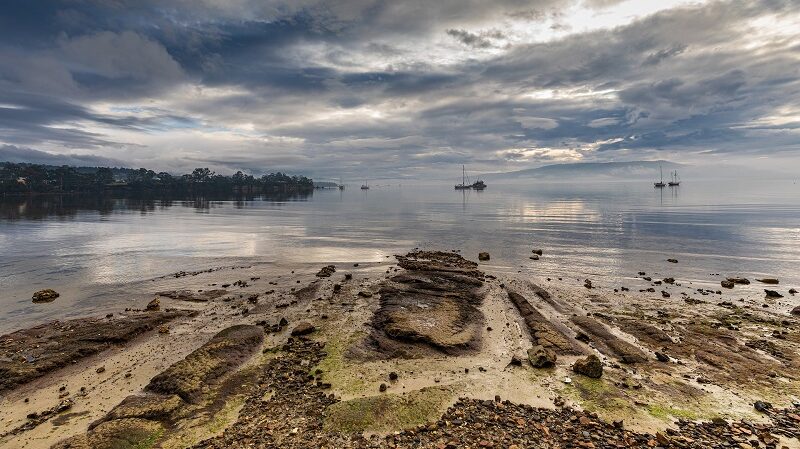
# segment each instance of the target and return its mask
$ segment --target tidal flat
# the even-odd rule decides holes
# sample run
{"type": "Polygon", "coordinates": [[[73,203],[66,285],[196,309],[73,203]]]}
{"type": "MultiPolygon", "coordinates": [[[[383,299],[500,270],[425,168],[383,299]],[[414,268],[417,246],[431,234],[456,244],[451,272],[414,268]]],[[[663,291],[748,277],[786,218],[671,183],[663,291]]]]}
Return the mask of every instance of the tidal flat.
{"type": "MultiPolygon", "coordinates": [[[[122,312],[46,323],[0,336],[0,368],[3,372],[0,445],[11,448],[285,447],[800,447],[799,302],[788,285],[763,284],[752,278],[746,293],[736,287],[700,288],[673,275],[677,265],[665,254],[652,271],[632,273],[625,285],[603,278],[555,277],[499,269],[479,254],[414,249],[376,262],[239,267],[180,272],[153,282],[150,298],[122,312]],[[756,293],[755,285],[782,292],[781,298],[756,293]]],[[[722,285],[727,277],[709,275],[722,285]]]]}

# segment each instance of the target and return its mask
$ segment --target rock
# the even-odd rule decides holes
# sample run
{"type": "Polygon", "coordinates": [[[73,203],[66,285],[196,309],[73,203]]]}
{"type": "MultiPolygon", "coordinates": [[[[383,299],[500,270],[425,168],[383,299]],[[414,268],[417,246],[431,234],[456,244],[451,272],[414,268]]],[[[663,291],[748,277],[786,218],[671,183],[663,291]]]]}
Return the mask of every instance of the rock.
{"type": "Polygon", "coordinates": [[[336,269],[335,265],[329,265],[324,267],[315,275],[318,277],[330,277],[336,270],[336,269]]]}
{"type": "Polygon", "coordinates": [[[510,365],[517,366],[522,366],[522,358],[517,354],[513,354],[510,363],[510,365]]]}
{"type": "Polygon", "coordinates": [[[798,290],[794,288],[792,288],[788,291],[791,295],[795,295],[797,292],[798,294],[798,290]]]}
{"type": "Polygon", "coordinates": [[[758,411],[762,413],[767,413],[771,408],[772,410],[772,404],[769,403],[764,401],[756,401],[754,404],[754,408],[758,411]]]}
{"type": "Polygon", "coordinates": [[[44,289],[34,293],[32,296],[32,303],[48,303],[53,301],[61,295],[55,291],[51,289],[44,289]]]}
{"type": "Polygon", "coordinates": [[[655,352],[656,359],[661,362],[668,362],[670,361],[670,357],[660,352],[655,352]]]}
{"type": "Polygon", "coordinates": [[[535,249],[531,252],[539,256],[543,255],[543,250],[541,249],[535,249]]]}
{"type": "Polygon", "coordinates": [[[764,278],[760,279],[756,279],[758,282],[766,284],[775,285],[779,284],[779,280],[775,278],[764,278]]]}
{"type": "Polygon", "coordinates": [[[584,285],[587,289],[591,289],[593,288],[592,283],[589,279],[586,279],[584,285]]]}
{"type": "Polygon", "coordinates": [[[381,392],[385,392],[387,389],[388,388],[386,384],[385,383],[381,383],[379,387],[379,391],[381,392]]]}
{"type": "Polygon", "coordinates": [[[662,297],[667,298],[668,298],[672,295],[666,291],[661,291],[662,297]]]}
{"type": "Polygon", "coordinates": [[[539,260],[539,256],[537,255],[533,255],[528,258],[531,260],[539,260]]]}
{"type": "Polygon", "coordinates": [[[315,331],[315,327],[311,323],[305,322],[299,322],[294,328],[291,332],[291,336],[300,336],[309,334],[315,331]]]}
{"type": "Polygon", "coordinates": [[[576,361],[572,366],[572,370],[577,373],[596,379],[601,377],[603,373],[603,367],[602,363],[598,357],[592,354],[585,359],[576,361]]]}
{"type": "Polygon", "coordinates": [[[540,345],[536,345],[527,351],[529,360],[532,366],[538,368],[546,368],[554,366],[557,359],[556,353],[540,345]]]}
{"type": "Polygon", "coordinates": [[[767,298],[781,298],[784,296],[782,295],[776,291],[767,289],[765,289],[765,294],[767,298]]]}
{"type": "Polygon", "coordinates": [[[99,374],[100,374],[106,371],[106,368],[103,366],[96,368],[96,373],[99,374]]]}
{"type": "Polygon", "coordinates": [[[723,280],[722,282],[721,280],[721,285],[723,288],[727,288],[730,289],[734,288],[735,283],[733,281],[729,280],[723,280]]]}
{"type": "Polygon", "coordinates": [[[726,280],[735,284],[747,285],[751,284],[749,280],[745,278],[740,278],[730,277],[726,280]]]}
{"type": "Polygon", "coordinates": [[[673,258],[669,259],[667,259],[667,262],[672,263],[678,263],[678,260],[673,258]]]}
{"type": "Polygon", "coordinates": [[[390,372],[389,375],[389,380],[392,381],[396,381],[398,378],[398,374],[395,372],[390,372]]]}
{"type": "Polygon", "coordinates": [[[160,310],[160,302],[159,298],[156,297],[148,303],[145,309],[145,310],[150,311],[156,311],[160,310]]]}
{"type": "Polygon", "coordinates": [[[671,277],[668,277],[663,279],[663,282],[669,284],[673,284],[675,283],[675,279],[671,277]]]}
{"type": "Polygon", "coordinates": [[[160,328],[158,329],[159,333],[164,334],[168,334],[169,332],[169,326],[165,324],[158,327],[160,328]]]}
{"type": "Polygon", "coordinates": [[[487,252],[480,252],[478,256],[479,261],[489,261],[490,259],[490,254],[487,252]]]}
{"type": "Polygon", "coordinates": [[[279,321],[278,325],[281,327],[283,327],[289,324],[287,319],[284,317],[282,317],[279,321]]]}
{"type": "Polygon", "coordinates": [[[797,306],[790,312],[791,314],[796,316],[800,316],[800,306],[797,306]]]}

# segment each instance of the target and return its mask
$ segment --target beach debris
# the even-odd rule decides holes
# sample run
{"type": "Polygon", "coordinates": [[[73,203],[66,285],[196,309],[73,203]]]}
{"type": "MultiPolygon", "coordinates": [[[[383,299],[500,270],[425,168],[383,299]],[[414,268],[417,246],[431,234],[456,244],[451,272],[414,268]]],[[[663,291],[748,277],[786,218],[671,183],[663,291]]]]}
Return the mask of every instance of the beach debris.
{"type": "Polygon", "coordinates": [[[601,377],[603,373],[603,366],[601,361],[596,355],[591,354],[584,359],[576,361],[572,366],[572,370],[576,373],[592,378],[596,379],[601,377]]]}
{"type": "Polygon", "coordinates": [[[53,301],[61,295],[53,289],[44,289],[34,293],[32,296],[32,303],[49,303],[53,301]]]}

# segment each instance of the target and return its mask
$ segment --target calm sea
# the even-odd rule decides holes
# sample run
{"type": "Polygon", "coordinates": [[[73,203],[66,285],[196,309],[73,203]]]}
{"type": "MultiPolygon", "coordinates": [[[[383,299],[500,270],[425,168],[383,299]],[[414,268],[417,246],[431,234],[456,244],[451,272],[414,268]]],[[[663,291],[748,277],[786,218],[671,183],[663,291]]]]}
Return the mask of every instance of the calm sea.
{"type": "MultiPolygon", "coordinates": [[[[383,184],[364,191],[352,184],[345,190],[319,190],[305,198],[257,198],[246,200],[165,200],[73,198],[0,199],[0,333],[46,320],[77,316],[98,310],[118,308],[128,295],[146,288],[148,280],[175,272],[245,264],[344,263],[376,261],[413,248],[460,249],[465,256],[476,259],[478,251],[489,251],[494,269],[545,276],[581,279],[589,277],[604,286],[623,285],[640,271],[666,275],[700,286],[719,286],[719,277],[712,274],[779,277],[783,291],[800,285],[800,185],[792,181],[734,182],[685,182],[678,188],[655,189],[646,182],[491,184],[484,192],[454,191],[451,185],[383,184]],[[62,291],[62,298],[49,305],[31,305],[31,294],[42,287],[62,291]],[[528,259],[534,247],[545,251],[539,262],[528,259]],[[678,258],[679,264],[666,264],[666,258],[678,258]]],[[[743,294],[761,294],[760,285],[736,289],[743,294]]]]}

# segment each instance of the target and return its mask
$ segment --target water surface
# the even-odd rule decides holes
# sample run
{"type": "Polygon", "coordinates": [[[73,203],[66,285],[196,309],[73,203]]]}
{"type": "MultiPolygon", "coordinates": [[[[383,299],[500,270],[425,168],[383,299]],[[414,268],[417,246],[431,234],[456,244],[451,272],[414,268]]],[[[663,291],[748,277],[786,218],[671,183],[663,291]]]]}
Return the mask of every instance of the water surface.
{"type": "MultiPolygon", "coordinates": [[[[719,277],[712,274],[779,277],[782,289],[800,286],[800,187],[791,181],[735,182],[685,182],[678,188],[655,189],[645,182],[492,184],[484,192],[454,191],[450,185],[379,184],[364,192],[354,185],[345,190],[317,190],[309,197],[213,200],[113,199],[62,197],[0,199],[0,333],[49,319],[71,317],[116,306],[126,295],[145,288],[147,280],[175,272],[245,264],[359,262],[386,260],[385,256],[415,248],[460,249],[466,257],[476,258],[478,251],[489,251],[494,268],[554,277],[591,278],[607,285],[628,281],[639,271],[667,275],[702,286],[719,286],[719,277]],[[50,305],[31,305],[31,293],[41,288],[55,288],[63,296],[50,305]],[[532,248],[543,248],[545,255],[540,261],[529,260],[532,248]],[[665,263],[666,258],[680,259],[677,265],[665,263]]],[[[743,294],[760,292],[758,284],[741,290],[743,294]]]]}

